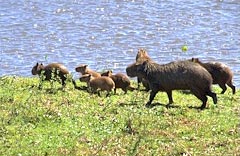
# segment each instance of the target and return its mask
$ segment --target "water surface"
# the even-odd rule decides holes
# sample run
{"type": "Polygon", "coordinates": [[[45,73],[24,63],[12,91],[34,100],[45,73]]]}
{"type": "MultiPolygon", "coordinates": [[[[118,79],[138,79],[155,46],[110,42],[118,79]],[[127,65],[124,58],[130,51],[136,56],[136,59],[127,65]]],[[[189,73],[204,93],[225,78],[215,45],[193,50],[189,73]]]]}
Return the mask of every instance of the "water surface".
{"type": "Polygon", "coordinates": [[[220,0],[198,1],[177,0],[141,1],[106,1],[70,0],[66,1],[62,0],[41,1],[29,0],[0,0],[0,76],[7,75],[32,76],[31,71],[32,66],[39,62],[46,64],[52,62],[60,62],[66,65],[69,70],[77,77],[74,68],[80,64],[88,64],[90,68],[100,71],[111,69],[115,72],[125,72],[126,66],[134,61],[138,48],[145,48],[153,59],[160,63],[167,63],[175,60],[188,59],[192,57],[199,57],[203,62],[212,61],[219,61],[228,65],[234,71],[234,83],[240,88],[240,2],[237,0],[228,0],[224,1],[220,0]],[[188,47],[188,52],[182,52],[181,47],[186,44],[188,47]]]}

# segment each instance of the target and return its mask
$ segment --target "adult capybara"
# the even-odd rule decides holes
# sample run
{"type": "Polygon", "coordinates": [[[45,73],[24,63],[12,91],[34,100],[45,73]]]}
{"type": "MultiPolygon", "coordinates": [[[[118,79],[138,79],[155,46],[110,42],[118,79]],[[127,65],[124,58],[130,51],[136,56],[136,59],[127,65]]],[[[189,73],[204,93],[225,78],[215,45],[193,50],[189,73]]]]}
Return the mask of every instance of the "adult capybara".
{"type": "MultiPolygon", "coordinates": [[[[140,48],[138,51],[137,55],[136,56],[136,62],[141,63],[147,60],[149,61],[153,61],[150,57],[145,49],[140,48]]],[[[138,88],[140,87],[140,83],[142,83],[145,88],[146,91],[149,91],[149,85],[147,80],[143,78],[138,76],[137,79],[138,84],[138,88]]]]}
{"type": "Polygon", "coordinates": [[[101,74],[97,72],[96,72],[93,70],[89,68],[88,69],[88,65],[80,65],[75,68],[76,72],[80,72],[82,75],[89,74],[90,74],[94,77],[101,77],[101,74]]]}
{"type": "Polygon", "coordinates": [[[127,91],[128,90],[129,90],[133,91],[134,89],[134,88],[130,86],[130,81],[128,77],[124,74],[122,73],[112,74],[112,71],[110,70],[107,71],[101,74],[101,76],[107,76],[111,78],[114,82],[115,83],[115,87],[114,91],[116,95],[116,90],[117,88],[121,88],[125,93],[126,95],[127,91]]]}
{"type": "Polygon", "coordinates": [[[190,90],[196,97],[202,101],[201,109],[204,109],[206,107],[207,99],[207,95],[212,97],[215,104],[217,103],[217,99],[216,94],[211,91],[212,79],[211,75],[206,69],[199,65],[195,63],[187,61],[179,61],[168,63],[169,64],[160,65],[156,63],[148,61],[144,61],[143,63],[134,63],[130,65],[126,69],[127,75],[131,77],[140,76],[148,80],[150,89],[151,91],[149,100],[145,106],[149,106],[152,102],[154,98],[158,91],[163,91],[167,93],[169,101],[169,104],[173,103],[172,94],[172,90],[190,90]]]}
{"type": "Polygon", "coordinates": [[[152,61],[153,61],[150,57],[145,49],[140,48],[138,51],[137,55],[136,56],[136,62],[143,62],[147,60],[152,61]]]}
{"type": "Polygon", "coordinates": [[[222,63],[218,62],[211,62],[205,63],[201,62],[198,58],[192,58],[191,61],[199,64],[205,68],[211,75],[213,79],[213,84],[218,84],[222,89],[221,95],[222,94],[224,94],[227,88],[225,84],[227,84],[232,89],[232,93],[235,94],[235,86],[233,84],[233,80],[232,82],[233,77],[233,73],[230,68],[226,65],[222,63]]]}
{"type": "MultiPolygon", "coordinates": [[[[62,86],[65,87],[66,83],[65,81],[67,80],[67,76],[69,73],[68,69],[62,64],[58,63],[52,63],[45,66],[41,63],[36,63],[36,64],[32,69],[32,74],[34,75],[38,75],[40,76],[40,80],[39,89],[42,85],[42,81],[47,80],[54,80],[61,81],[62,86]]],[[[76,88],[76,84],[74,80],[72,78],[72,83],[73,83],[75,88],[76,88]]]]}
{"type": "Polygon", "coordinates": [[[99,96],[100,94],[101,93],[97,90],[100,89],[102,91],[107,91],[107,95],[105,96],[108,96],[111,90],[115,88],[115,84],[113,80],[109,77],[105,76],[99,77],[93,77],[93,76],[89,74],[86,74],[81,77],[80,76],[80,81],[82,82],[86,82],[90,88],[93,93],[98,93],[99,96]]]}

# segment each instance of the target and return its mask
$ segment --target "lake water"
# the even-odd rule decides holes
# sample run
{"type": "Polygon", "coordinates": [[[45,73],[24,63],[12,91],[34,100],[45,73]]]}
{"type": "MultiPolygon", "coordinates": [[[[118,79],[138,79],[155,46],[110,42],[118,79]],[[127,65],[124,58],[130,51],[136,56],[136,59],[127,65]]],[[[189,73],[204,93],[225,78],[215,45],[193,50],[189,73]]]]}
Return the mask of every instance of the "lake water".
{"type": "Polygon", "coordinates": [[[174,0],[143,1],[139,0],[125,1],[121,0],[111,1],[106,0],[102,1],[76,0],[53,0],[49,1],[31,0],[0,0],[0,76],[8,75],[31,76],[31,68],[38,62],[42,62],[45,64],[52,62],[60,62],[66,65],[76,78],[78,75],[73,69],[80,64],[88,64],[90,68],[100,71],[111,69],[115,72],[125,72],[126,66],[134,62],[138,48],[145,48],[153,59],[161,64],[176,60],[187,59],[194,57],[199,57],[203,62],[212,61],[219,61],[228,65],[234,71],[234,82],[236,86],[240,87],[240,0],[210,0],[206,1],[174,0]],[[188,46],[188,52],[182,52],[180,48],[184,45],[188,46]]]}

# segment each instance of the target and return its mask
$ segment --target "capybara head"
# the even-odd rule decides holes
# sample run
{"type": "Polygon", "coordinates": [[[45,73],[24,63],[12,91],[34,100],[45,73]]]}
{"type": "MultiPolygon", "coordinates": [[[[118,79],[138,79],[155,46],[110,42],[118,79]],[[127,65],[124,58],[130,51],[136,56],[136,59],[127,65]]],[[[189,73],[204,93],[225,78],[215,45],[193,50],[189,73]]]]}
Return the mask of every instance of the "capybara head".
{"type": "Polygon", "coordinates": [[[43,68],[44,68],[42,62],[40,65],[37,61],[36,65],[32,68],[32,75],[36,75],[40,73],[43,68]]]}
{"type": "Polygon", "coordinates": [[[143,77],[142,73],[144,70],[144,68],[146,64],[148,61],[143,61],[145,62],[139,63],[137,62],[130,65],[126,68],[126,72],[128,76],[133,77],[140,76],[138,77],[143,77]]]}
{"type": "Polygon", "coordinates": [[[136,62],[142,62],[146,60],[151,60],[151,59],[148,54],[146,50],[141,48],[138,50],[138,52],[136,58],[136,62]]]}
{"type": "Polygon", "coordinates": [[[89,74],[85,74],[83,75],[78,79],[82,82],[87,82],[88,83],[91,79],[91,75],[89,74]]]}
{"type": "Polygon", "coordinates": [[[199,59],[197,58],[192,58],[191,61],[195,63],[201,63],[199,59]]]}
{"type": "Polygon", "coordinates": [[[112,74],[112,70],[108,70],[108,71],[102,73],[101,76],[105,76],[110,77],[112,74]]]}
{"type": "Polygon", "coordinates": [[[86,69],[87,69],[88,65],[80,65],[76,67],[75,70],[76,72],[85,73],[86,69]]]}

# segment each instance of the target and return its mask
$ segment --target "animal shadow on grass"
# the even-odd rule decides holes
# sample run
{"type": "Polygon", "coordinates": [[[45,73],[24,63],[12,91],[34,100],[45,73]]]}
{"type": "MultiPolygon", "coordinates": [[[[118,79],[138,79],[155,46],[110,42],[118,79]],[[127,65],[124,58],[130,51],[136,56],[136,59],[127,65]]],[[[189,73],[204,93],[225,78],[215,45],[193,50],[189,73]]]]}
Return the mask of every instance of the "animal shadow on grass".
{"type": "Polygon", "coordinates": [[[158,106],[160,106],[168,108],[180,108],[180,106],[178,105],[172,104],[168,105],[170,104],[165,104],[157,102],[158,103],[152,103],[151,105],[147,106],[144,107],[148,108],[152,108],[158,106]]]}
{"type": "Polygon", "coordinates": [[[130,106],[137,105],[137,103],[129,102],[130,103],[125,103],[121,102],[120,104],[119,102],[119,106],[123,107],[126,106],[130,106]]]}
{"type": "MultiPolygon", "coordinates": [[[[159,106],[165,107],[169,109],[172,108],[181,108],[181,106],[180,105],[172,104],[168,105],[170,104],[155,103],[153,103],[149,106],[145,106],[148,108],[152,108],[158,106],[159,106]]],[[[201,107],[199,106],[186,106],[190,109],[202,110],[201,109],[201,107]]]]}
{"type": "Polygon", "coordinates": [[[75,89],[85,91],[87,91],[88,87],[84,86],[78,87],[80,86],[76,86],[75,89]]]}

